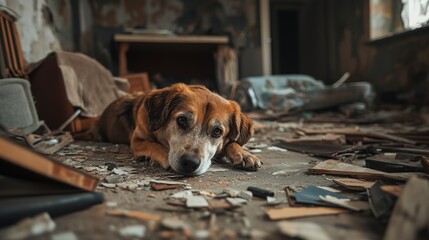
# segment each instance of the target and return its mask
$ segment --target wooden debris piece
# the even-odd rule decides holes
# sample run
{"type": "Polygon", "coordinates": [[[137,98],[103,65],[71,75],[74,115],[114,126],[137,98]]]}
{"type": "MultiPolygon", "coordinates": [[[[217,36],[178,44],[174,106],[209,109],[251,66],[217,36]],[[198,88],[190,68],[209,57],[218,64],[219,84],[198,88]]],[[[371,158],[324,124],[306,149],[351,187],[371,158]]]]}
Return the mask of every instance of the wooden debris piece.
{"type": "Polygon", "coordinates": [[[405,181],[414,175],[419,176],[423,176],[426,174],[416,172],[408,173],[409,172],[399,173],[388,173],[367,168],[345,163],[335,160],[328,160],[321,162],[316,165],[312,168],[308,169],[310,173],[321,174],[339,175],[367,179],[387,179],[399,181],[405,181]]]}
{"type": "Polygon", "coordinates": [[[167,184],[155,183],[151,183],[150,186],[153,190],[157,191],[161,191],[165,190],[174,189],[182,188],[184,186],[182,185],[167,184]]]}
{"type": "Polygon", "coordinates": [[[350,211],[345,209],[325,207],[287,207],[283,208],[277,208],[269,209],[265,212],[271,220],[276,220],[287,219],[307,217],[315,216],[330,215],[342,214],[346,213],[350,213],[350,211]]]}
{"type": "Polygon", "coordinates": [[[120,209],[116,209],[114,210],[110,210],[106,211],[106,214],[113,216],[127,217],[134,218],[138,220],[145,221],[160,221],[161,217],[161,216],[157,214],[147,213],[139,211],[128,210],[120,209]]]}
{"type": "Polygon", "coordinates": [[[372,186],[375,182],[373,181],[369,181],[356,179],[348,178],[341,178],[339,179],[333,179],[333,182],[342,186],[350,190],[357,191],[364,191],[372,186]]]}
{"type": "Polygon", "coordinates": [[[209,208],[213,210],[216,209],[228,209],[233,208],[236,206],[232,206],[229,202],[224,199],[212,199],[210,200],[209,201],[209,208]]]}
{"type": "Polygon", "coordinates": [[[382,190],[395,196],[398,197],[400,196],[403,190],[403,185],[385,185],[381,186],[381,188],[382,190]]]}
{"type": "Polygon", "coordinates": [[[429,157],[423,156],[420,157],[421,164],[423,168],[423,170],[425,173],[429,173],[429,157]]]}
{"type": "Polygon", "coordinates": [[[357,128],[345,128],[325,129],[327,128],[321,129],[297,128],[306,134],[325,134],[329,133],[336,134],[341,134],[355,136],[364,136],[383,139],[389,140],[395,142],[404,143],[414,145],[416,144],[416,142],[409,139],[385,133],[373,131],[364,131],[357,128]]]}

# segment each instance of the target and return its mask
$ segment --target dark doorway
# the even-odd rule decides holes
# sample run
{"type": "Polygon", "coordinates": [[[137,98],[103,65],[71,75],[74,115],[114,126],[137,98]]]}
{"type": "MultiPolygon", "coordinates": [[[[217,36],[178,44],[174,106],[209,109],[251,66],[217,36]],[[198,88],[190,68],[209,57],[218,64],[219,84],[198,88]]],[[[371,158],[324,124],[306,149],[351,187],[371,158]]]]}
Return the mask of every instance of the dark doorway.
{"type": "Polygon", "coordinates": [[[291,74],[300,73],[300,49],[299,40],[300,36],[299,23],[299,10],[281,7],[273,7],[271,13],[271,17],[272,23],[271,27],[272,35],[272,60],[273,68],[272,70],[274,74],[291,74]]]}
{"type": "Polygon", "coordinates": [[[280,74],[295,73],[299,73],[299,43],[298,38],[299,34],[298,23],[298,12],[293,10],[285,10],[279,12],[278,16],[279,46],[279,58],[280,74]]]}

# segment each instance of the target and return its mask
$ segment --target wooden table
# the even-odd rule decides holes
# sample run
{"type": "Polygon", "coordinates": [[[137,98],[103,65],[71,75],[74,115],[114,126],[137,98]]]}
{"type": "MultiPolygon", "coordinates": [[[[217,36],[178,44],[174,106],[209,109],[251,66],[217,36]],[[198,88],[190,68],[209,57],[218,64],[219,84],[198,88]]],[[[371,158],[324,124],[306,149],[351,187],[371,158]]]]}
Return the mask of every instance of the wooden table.
{"type": "Polygon", "coordinates": [[[120,44],[119,55],[119,75],[122,76],[127,74],[128,70],[127,57],[127,53],[129,49],[129,44],[160,44],[165,45],[166,49],[170,44],[177,45],[206,45],[208,44],[213,45],[217,45],[218,49],[228,44],[228,37],[224,36],[208,36],[186,35],[182,35],[178,36],[174,35],[154,35],[132,34],[114,34],[114,40],[120,44]]]}

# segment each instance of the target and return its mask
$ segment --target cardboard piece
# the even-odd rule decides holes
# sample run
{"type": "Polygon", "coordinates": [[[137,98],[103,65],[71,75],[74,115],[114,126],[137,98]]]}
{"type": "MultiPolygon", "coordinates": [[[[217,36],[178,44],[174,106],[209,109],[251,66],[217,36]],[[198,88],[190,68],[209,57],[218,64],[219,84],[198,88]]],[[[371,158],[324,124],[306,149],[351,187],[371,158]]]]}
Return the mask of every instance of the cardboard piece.
{"type": "Polygon", "coordinates": [[[350,213],[350,211],[345,209],[325,207],[286,207],[284,208],[274,208],[266,210],[266,213],[271,220],[277,220],[297,218],[316,216],[329,215],[335,215],[339,214],[350,213]]]}
{"type": "Polygon", "coordinates": [[[357,191],[364,191],[372,186],[375,182],[376,181],[369,181],[356,179],[350,178],[340,178],[338,179],[333,179],[333,182],[342,186],[350,190],[357,191]]]}

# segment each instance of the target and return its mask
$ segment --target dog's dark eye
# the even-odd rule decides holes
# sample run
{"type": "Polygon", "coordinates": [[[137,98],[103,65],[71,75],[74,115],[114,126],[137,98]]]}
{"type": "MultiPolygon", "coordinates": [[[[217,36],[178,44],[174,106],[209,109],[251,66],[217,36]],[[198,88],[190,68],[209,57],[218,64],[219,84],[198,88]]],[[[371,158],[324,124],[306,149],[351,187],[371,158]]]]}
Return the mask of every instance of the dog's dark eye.
{"type": "Polygon", "coordinates": [[[177,122],[178,126],[182,128],[183,129],[185,129],[187,126],[187,118],[183,116],[181,116],[177,118],[177,122]]]}
{"type": "Polygon", "coordinates": [[[217,127],[218,128],[214,128],[212,132],[212,136],[216,138],[220,137],[222,134],[222,129],[221,129],[217,127]]]}

